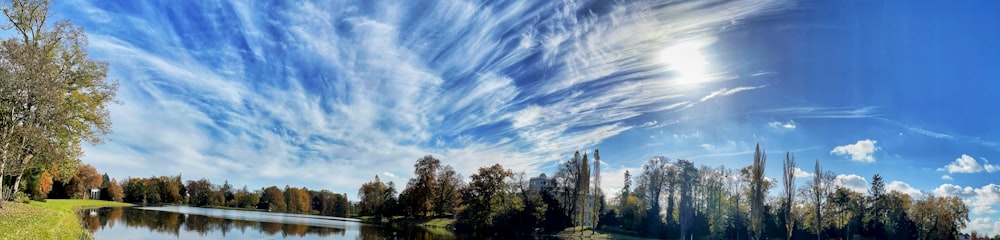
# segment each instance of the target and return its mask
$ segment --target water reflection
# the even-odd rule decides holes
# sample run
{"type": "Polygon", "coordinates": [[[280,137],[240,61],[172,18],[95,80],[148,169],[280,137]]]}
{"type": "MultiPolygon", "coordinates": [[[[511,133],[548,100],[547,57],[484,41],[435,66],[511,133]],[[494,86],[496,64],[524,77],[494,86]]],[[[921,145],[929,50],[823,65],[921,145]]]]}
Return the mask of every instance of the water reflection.
{"type": "Polygon", "coordinates": [[[223,213],[227,216],[234,215],[238,217],[229,217],[209,216],[191,213],[205,211],[204,209],[183,207],[178,211],[164,211],[147,208],[115,208],[88,209],[80,213],[86,229],[93,233],[96,239],[189,239],[193,238],[220,239],[292,238],[301,239],[337,238],[358,239],[453,239],[457,237],[446,230],[433,232],[420,228],[391,228],[355,222],[342,221],[301,215],[278,215],[260,212],[213,209],[214,213],[223,213]]]}

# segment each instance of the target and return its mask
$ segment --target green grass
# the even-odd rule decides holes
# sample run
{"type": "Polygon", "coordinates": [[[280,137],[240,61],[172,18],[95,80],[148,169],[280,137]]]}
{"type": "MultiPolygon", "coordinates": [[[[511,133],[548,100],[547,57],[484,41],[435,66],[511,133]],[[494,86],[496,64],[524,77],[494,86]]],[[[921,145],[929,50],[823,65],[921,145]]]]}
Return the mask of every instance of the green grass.
{"type": "Polygon", "coordinates": [[[450,228],[455,223],[455,219],[451,218],[434,218],[430,219],[427,219],[414,222],[419,226],[438,228],[450,228]]]}
{"type": "Polygon", "coordinates": [[[45,202],[32,202],[28,204],[9,202],[4,202],[3,207],[0,211],[0,233],[4,233],[0,238],[5,239],[91,239],[90,233],[83,229],[76,211],[85,208],[109,206],[132,206],[128,204],[115,202],[94,200],[66,200],[52,199],[45,202]]]}
{"type": "Polygon", "coordinates": [[[589,227],[576,226],[567,228],[560,232],[554,235],[556,237],[560,239],[614,239],[637,240],[643,240],[656,239],[654,238],[648,238],[626,234],[619,233],[615,232],[608,232],[599,230],[595,231],[589,227]]]}
{"type": "Polygon", "coordinates": [[[109,201],[97,200],[69,199],[49,199],[44,202],[31,201],[31,205],[56,210],[74,213],[78,210],[83,209],[101,207],[130,206],[134,206],[133,204],[109,201]]]}
{"type": "Polygon", "coordinates": [[[451,231],[456,220],[452,218],[430,218],[428,219],[406,219],[396,220],[395,223],[405,225],[417,226],[432,234],[436,236],[440,236],[452,238],[454,237],[454,233],[451,231]]]}

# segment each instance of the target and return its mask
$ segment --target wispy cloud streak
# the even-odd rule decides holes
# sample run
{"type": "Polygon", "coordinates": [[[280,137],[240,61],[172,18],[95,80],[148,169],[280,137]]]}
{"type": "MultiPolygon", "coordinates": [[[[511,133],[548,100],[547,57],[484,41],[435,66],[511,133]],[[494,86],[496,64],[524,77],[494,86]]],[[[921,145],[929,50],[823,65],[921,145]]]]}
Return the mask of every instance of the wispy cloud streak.
{"type": "MultiPolygon", "coordinates": [[[[692,37],[708,37],[723,27],[738,27],[733,20],[766,13],[786,7],[785,1],[690,2],[680,3],[625,2],[584,4],[571,1],[499,1],[484,3],[459,1],[409,2],[385,1],[329,2],[280,2],[92,3],[71,1],[60,9],[61,14],[73,16],[90,32],[92,56],[109,61],[113,77],[122,80],[121,96],[126,104],[113,106],[114,142],[87,148],[87,160],[116,175],[140,176],[181,173],[191,178],[227,176],[232,181],[261,185],[282,183],[306,185],[348,192],[377,174],[408,177],[412,163],[422,155],[434,154],[464,173],[494,163],[533,173],[568,157],[568,152],[588,148],[636,127],[657,127],[665,124],[642,125],[650,114],[679,111],[688,105],[763,87],[735,87],[712,91],[678,81],[654,56],[661,48],[692,37]]],[[[717,82],[735,79],[735,74],[717,71],[704,81],[717,82]]]]}

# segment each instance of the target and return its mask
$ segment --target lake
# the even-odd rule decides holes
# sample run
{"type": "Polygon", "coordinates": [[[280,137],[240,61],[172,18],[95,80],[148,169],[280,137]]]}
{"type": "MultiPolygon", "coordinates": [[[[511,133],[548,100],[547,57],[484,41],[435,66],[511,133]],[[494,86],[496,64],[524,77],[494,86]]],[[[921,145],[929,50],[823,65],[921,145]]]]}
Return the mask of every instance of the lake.
{"type": "Polygon", "coordinates": [[[163,206],[161,207],[117,207],[90,209],[83,210],[80,214],[85,227],[94,235],[95,239],[332,239],[456,239],[455,235],[447,230],[439,229],[429,230],[419,227],[406,227],[374,225],[360,222],[356,219],[339,218],[323,216],[204,208],[181,206],[163,206]]]}

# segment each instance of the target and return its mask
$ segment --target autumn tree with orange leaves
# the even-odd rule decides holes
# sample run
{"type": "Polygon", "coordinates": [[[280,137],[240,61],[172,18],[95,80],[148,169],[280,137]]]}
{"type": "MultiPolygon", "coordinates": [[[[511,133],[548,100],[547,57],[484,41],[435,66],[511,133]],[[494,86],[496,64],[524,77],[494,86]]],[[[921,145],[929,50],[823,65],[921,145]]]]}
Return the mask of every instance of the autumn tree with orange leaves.
{"type": "Polygon", "coordinates": [[[124,201],[123,200],[124,196],[123,188],[120,186],[115,178],[112,178],[110,183],[107,188],[108,193],[113,201],[120,202],[124,201]]]}
{"type": "Polygon", "coordinates": [[[90,197],[85,193],[91,189],[100,187],[103,182],[102,176],[98,173],[94,167],[89,164],[83,164],[78,167],[77,175],[72,178],[66,188],[67,194],[68,195],[74,198],[81,198],[85,199],[90,197]]]}

